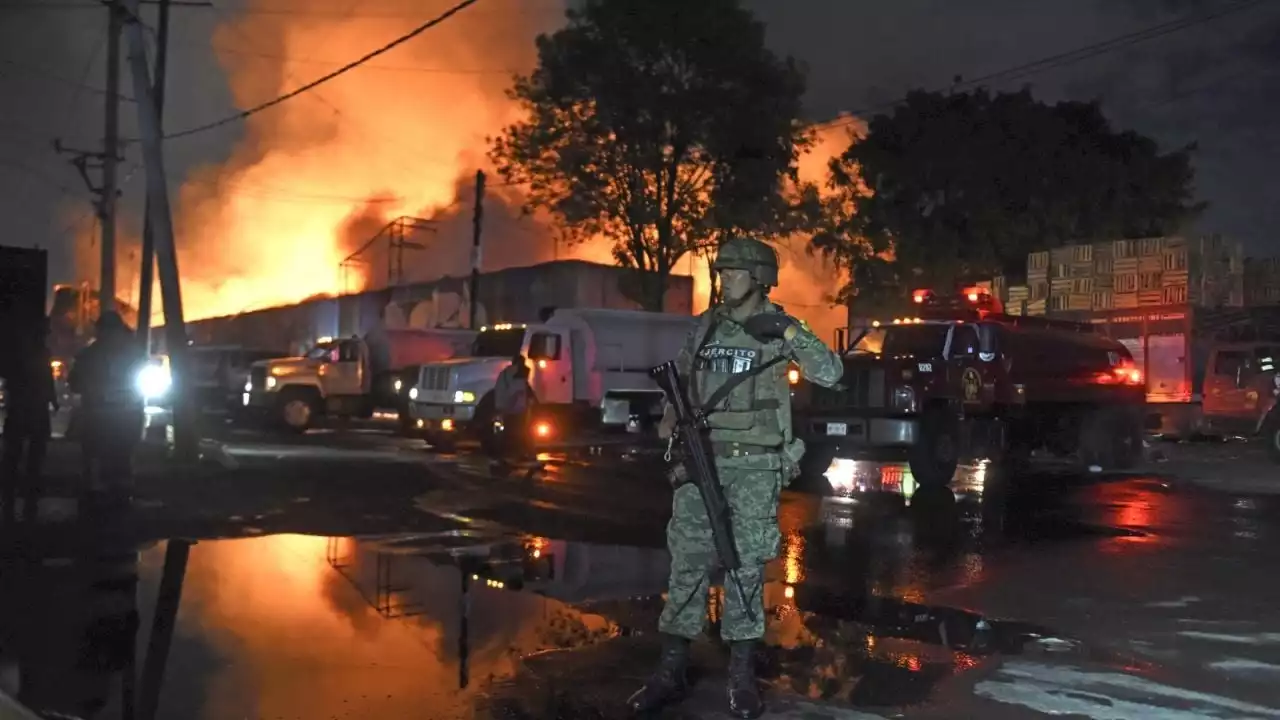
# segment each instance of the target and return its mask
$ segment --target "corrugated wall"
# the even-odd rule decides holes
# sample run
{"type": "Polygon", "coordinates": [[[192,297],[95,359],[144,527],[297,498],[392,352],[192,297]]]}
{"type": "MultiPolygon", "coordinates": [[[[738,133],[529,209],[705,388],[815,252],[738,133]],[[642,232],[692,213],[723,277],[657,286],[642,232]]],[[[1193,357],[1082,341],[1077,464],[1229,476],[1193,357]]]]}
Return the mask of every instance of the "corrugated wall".
{"type": "MultiPolygon", "coordinates": [[[[268,350],[294,352],[324,336],[343,336],[366,333],[380,322],[391,306],[389,324],[416,327],[466,327],[469,319],[469,278],[442,278],[435,281],[333,298],[316,299],[297,304],[188,323],[188,335],[196,344],[236,344],[268,350]]],[[[624,292],[631,271],[620,268],[570,259],[482,274],[479,285],[480,323],[513,322],[538,322],[540,310],[549,307],[574,307],[635,309],[640,306],[624,292]]],[[[666,296],[666,312],[690,313],[693,302],[693,278],[686,276],[670,276],[666,296]]],[[[153,335],[163,348],[163,333],[159,329],[153,335]]]]}

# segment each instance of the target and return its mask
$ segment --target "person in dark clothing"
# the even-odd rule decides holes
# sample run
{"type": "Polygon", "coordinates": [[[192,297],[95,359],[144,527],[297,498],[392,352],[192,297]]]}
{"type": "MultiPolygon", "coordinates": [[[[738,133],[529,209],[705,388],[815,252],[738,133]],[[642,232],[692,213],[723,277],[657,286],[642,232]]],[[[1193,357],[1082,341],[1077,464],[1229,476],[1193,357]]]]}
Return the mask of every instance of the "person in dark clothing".
{"type": "Polygon", "coordinates": [[[130,501],[132,478],[132,454],[141,436],[143,416],[143,401],[136,383],[139,374],[146,364],[146,357],[136,338],[117,313],[107,311],[98,319],[95,341],[76,355],[68,379],[71,391],[80,394],[81,444],[85,462],[87,494],[91,505],[105,499],[126,504],[130,501]]]}
{"type": "Polygon", "coordinates": [[[503,456],[510,459],[523,459],[528,453],[528,413],[530,405],[537,402],[529,381],[530,370],[522,355],[517,355],[512,358],[511,364],[501,372],[494,387],[494,413],[501,419],[503,428],[501,448],[503,456]]]}
{"type": "Polygon", "coordinates": [[[20,493],[23,500],[22,520],[31,521],[37,517],[43,464],[51,431],[50,408],[56,412],[59,406],[53,375],[51,357],[47,346],[48,322],[41,321],[39,332],[19,343],[16,360],[6,379],[7,394],[3,438],[3,457],[0,479],[2,484],[3,520],[7,523],[16,520],[16,499],[20,493]]]}

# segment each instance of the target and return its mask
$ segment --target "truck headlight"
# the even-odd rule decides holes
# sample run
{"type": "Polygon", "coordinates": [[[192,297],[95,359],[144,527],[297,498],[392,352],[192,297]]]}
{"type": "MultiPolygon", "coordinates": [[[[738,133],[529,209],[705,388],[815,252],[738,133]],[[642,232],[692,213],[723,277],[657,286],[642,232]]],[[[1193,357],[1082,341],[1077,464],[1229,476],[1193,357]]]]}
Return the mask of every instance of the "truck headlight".
{"type": "Polygon", "coordinates": [[[169,390],[171,385],[171,378],[169,373],[164,367],[156,365],[147,365],[139,371],[136,381],[137,388],[141,396],[145,399],[162,398],[169,390]]]}
{"type": "Polygon", "coordinates": [[[247,381],[244,386],[243,391],[246,393],[251,393],[253,388],[252,381],[247,381]]]}
{"type": "Polygon", "coordinates": [[[891,406],[893,410],[906,413],[914,413],[918,411],[918,407],[915,393],[913,388],[908,386],[900,387],[894,389],[891,406]]]}
{"type": "Polygon", "coordinates": [[[268,376],[265,381],[265,388],[270,391],[276,387],[278,382],[276,376],[268,376]]]}
{"type": "Polygon", "coordinates": [[[410,388],[408,392],[408,396],[410,400],[417,400],[419,393],[417,386],[410,388]]]}
{"type": "Polygon", "coordinates": [[[459,390],[455,391],[453,399],[455,403],[471,403],[475,401],[475,396],[473,392],[459,390]]]}
{"type": "Polygon", "coordinates": [[[396,379],[393,385],[395,394],[397,394],[401,392],[403,385],[402,380],[396,379]]]}

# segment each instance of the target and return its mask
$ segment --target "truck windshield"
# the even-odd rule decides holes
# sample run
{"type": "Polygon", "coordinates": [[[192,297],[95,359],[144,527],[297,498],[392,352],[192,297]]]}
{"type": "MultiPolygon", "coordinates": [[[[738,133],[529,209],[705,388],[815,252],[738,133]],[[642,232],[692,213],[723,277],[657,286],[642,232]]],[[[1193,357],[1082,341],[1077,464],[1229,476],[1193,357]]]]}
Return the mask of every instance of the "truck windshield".
{"type": "Polygon", "coordinates": [[[511,328],[499,330],[491,330],[478,333],[472,345],[472,357],[499,357],[510,358],[521,352],[524,340],[525,328],[511,328]]]}
{"type": "Polygon", "coordinates": [[[852,349],[852,354],[932,356],[940,356],[944,348],[948,326],[944,324],[916,324],[875,328],[871,329],[852,349]]]}
{"type": "Polygon", "coordinates": [[[307,351],[305,358],[313,360],[323,360],[336,361],[337,355],[336,351],[338,346],[336,342],[320,343],[307,351]]]}

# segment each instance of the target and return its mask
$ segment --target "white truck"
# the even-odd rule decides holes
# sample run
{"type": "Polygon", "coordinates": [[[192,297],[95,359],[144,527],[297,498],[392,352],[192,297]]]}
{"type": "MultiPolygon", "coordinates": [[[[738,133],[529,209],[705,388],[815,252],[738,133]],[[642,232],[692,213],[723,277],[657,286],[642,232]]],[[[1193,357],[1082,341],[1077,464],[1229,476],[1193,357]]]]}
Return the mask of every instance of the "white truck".
{"type": "Polygon", "coordinates": [[[524,355],[530,367],[530,383],[537,399],[536,421],[529,425],[535,440],[563,440],[589,429],[637,429],[656,418],[661,409],[662,393],[648,375],[648,369],[674,358],[697,319],[688,315],[612,309],[557,309],[542,324],[500,324],[481,328],[472,346],[470,356],[423,365],[409,395],[410,414],[418,432],[434,447],[447,449],[455,445],[460,433],[488,431],[492,410],[492,392],[498,376],[515,355],[524,355]]]}
{"type": "Polygon", "coordinates": [[[408,428],[407,392],[419,366],[465,354],[476,335],[475,331],[454,329],[389,329],[379,326],[362,337],[322,338],[302,356],[261,361],[252,364],[242,400],[248,414],[264,418],[295,432],[303,432],[322,418],[370,418],[382,410],[408,428]]]}

